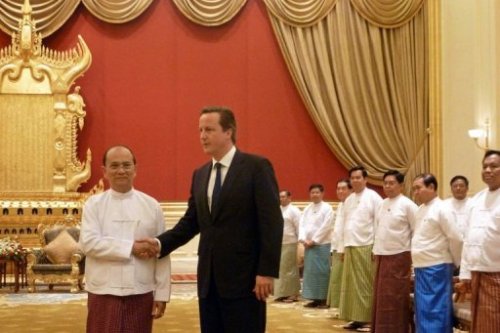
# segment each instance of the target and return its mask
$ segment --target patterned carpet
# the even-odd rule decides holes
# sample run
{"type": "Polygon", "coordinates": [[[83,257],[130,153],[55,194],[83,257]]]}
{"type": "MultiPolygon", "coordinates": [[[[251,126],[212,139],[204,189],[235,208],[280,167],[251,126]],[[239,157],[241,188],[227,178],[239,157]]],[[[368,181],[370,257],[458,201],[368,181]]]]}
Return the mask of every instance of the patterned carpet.
{"type": "MultiPolygon", "coordinates": [[[[15,295],[8,287],[0,289],[0,332],[5,333],[44,332],[57,333],[76,333],[85,331],[86,309],[86,293],[70,294],[64,289],[55,288],[52,292],[43,287],[39,287],[39,293],[29,294],[24,289],[15,295]]],[[[345,332],[345,330],[333,326],[342,324],[343,322],[335,318],[335,312],[330,310],[305,309],[302,302],[291,304],[276,303],[269,301],[267,333],[291,333],[298,332],[302,333],[345,332]]],[[[180,332],[199,332],[198,311],[196,295],[196,285],[192,283],[174,283],[171,302],[167,306],[166,316],[154,322],[153,332],[157,333],[180,332]]]]}

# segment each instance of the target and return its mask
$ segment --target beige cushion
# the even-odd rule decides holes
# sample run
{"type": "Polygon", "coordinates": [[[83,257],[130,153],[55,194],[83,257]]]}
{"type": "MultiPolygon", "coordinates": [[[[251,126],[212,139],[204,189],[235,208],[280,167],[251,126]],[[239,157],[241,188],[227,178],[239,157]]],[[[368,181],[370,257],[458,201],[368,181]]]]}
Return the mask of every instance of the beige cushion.
{"type": "Polygon", "coordinates": [[[44,250],[49,260],[54,264],[67,264],[71,263],[71,257],[73,253],[77,252],[78,248],[78,244],[70,234],[66,230],[62,230],[59,234],[54,240],[44,247],[44,250]]]}

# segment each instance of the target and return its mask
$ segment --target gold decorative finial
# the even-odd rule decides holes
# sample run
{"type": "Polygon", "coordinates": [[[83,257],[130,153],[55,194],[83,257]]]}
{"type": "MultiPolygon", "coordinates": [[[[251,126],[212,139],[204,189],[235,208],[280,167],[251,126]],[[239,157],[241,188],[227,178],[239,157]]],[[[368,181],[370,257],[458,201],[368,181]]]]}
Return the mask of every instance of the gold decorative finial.
{"type": "Polygon", "coordinates": [[[32,8],[30,4],[29,0],[25,0],[24,3],[22,10],[24,16],[25,15],[31,15],[32,12],[32,8]]]}

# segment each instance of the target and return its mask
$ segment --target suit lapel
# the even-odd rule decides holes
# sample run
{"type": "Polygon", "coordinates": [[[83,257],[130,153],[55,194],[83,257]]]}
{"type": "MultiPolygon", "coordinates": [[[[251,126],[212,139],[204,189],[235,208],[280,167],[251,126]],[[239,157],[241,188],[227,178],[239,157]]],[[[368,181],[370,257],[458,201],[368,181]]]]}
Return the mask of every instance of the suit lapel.
{"type": "Polygon", "coordinates": [[[200,189],[199,197],[201,202],[203,203],[203,209],[205,210],[205,214],[202,215],[208,216],[210,215],[210,211],[208,203],[208,185],[210,177],[212,167],[212,163],[210,162],[201,169],[201,175],[200,179],[202,182],[200,189]]]}

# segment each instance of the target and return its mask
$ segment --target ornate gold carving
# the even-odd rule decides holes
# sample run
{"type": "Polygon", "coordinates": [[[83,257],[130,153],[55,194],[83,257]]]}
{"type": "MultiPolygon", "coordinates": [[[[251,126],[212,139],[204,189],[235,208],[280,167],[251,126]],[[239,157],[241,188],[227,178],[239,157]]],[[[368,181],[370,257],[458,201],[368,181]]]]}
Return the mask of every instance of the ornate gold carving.
{"type": "Polygon", "coordinates": [[[6,129],[9,134],[16,135],[16,140],[3,140],[0,144],[0,155],[5,162],[13,161],[13,165],[22,167],[1,168],[0,173],[0,187],[5,191],[27,190],[55,192],[76,191],[80,185],[90,178],[91,153],[88,149],[85,162],[80,162],[76,156],[78,128],[83,129],[85,113],[84,109],[85,105],[78,86],[70,94],[70,89],[77,77],[81,76],[91,64],[91,54],[81,35],[76,47],[68,51],[56,51],[43,46],[41,34],[37,34],[35,24],[31,17],[31,7],[28,0],[26,0],[23,9],[23,17],[19,24],[19,30],[13,33],[11,45],[0,50],[0,113],[1,129],[6,129]],[[36,173],[36,177],[27,177],[27,172],[36,173]]]}
{"type": "MultiPolygon", "coordinates": [[[[17,238],[26,246],[38,246],[37,227],[39,223],[48,224],[68,220],[80,221],[82,204],[91,193],[77,193],[79,186],[90,178],[92,156],[89,148],[84,161],[80,161],[77,154],[77,138],[84,125],[85,111],[85,103],[78,86],[72,89],[75,80],[89,68],[92,59],[90,51],[82,37],[78,35],[78,43],[72,49],[65,51],[52,50],[42,45],[42,36],[37,32],[29,0],[25,0],[22,10],[22,18],[19,22],[18,30],[12,34],[11,44],[0,49],[0,232],[0,237],[7,235],[17,238]]],[[[100,187],[96,187],[92,193],[100,191],[100,187]]]]}

